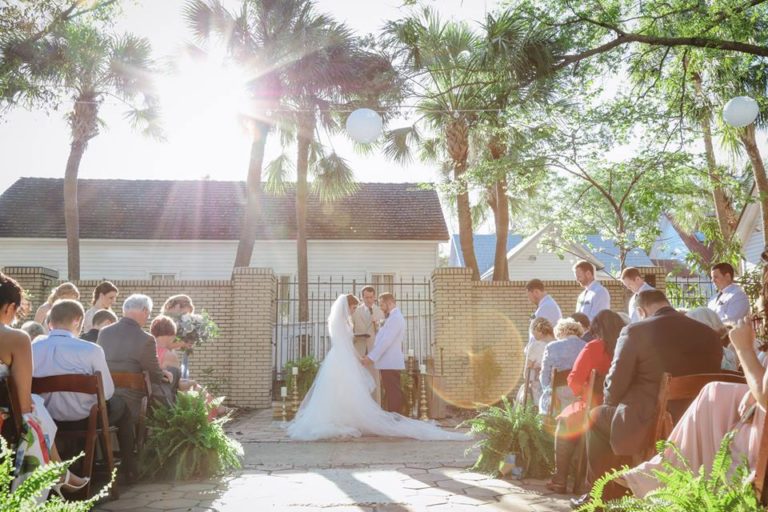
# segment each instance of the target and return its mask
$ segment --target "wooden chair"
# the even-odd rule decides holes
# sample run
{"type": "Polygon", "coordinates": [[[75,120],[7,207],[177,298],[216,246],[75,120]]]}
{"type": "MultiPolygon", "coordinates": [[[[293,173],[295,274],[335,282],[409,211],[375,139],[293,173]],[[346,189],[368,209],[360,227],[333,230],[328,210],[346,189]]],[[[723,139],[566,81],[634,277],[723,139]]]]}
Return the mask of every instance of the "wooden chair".
{"type": "Polygon", "coordinates": [[[10,375],[0,381],[0,406],[8,409],[9,418],[2,423],[2,428],[0,433],[6,440],[11,447],[15,446],[19,440],[23,430],[23,423],[20,402],[17,389],[14,378],[10,375]]]}
{"type": "Polygon", "coordinates": [[[567,378],[571,371],[571,369],[560,370],[553,368],[551,372],[551,381],[550,386],[552,391],[549,405],[545,419],[545,426],[553,433],[556,427],[555,411],[559,411],[561,407],[560,401],[557,394],[557,389],[568,385],[567,378]]]}
{"type": "MultiPolygon", "coordinates": [[[[71,392],[96,395],[97,403],[93,405],[87,418],[87,430],[58,430],[56,438],[66,438],[85,439],[85,455],[83,461],[83,476],[92,477],[97,439],[101,438],[102,446],[108,472],[112,475],[115,465],[111,441],[111,433],[117,429],[109,426],[106,401],[104,395],[101,372],[97,372],[93,375],[71,374],[32,378],[32,392],[38,394],[61,392],[71,392]]],[[[114,500],[119,497],[116,481],[112,486],[110,494],[114,500]]],[[[86,497],[90,495],[90,480],[83,491],[86,497]]]]}
{"type": "Polygon", "coordinates": [[[692,401],[708,383],[717,382],[746,383],[744,375],[736,375],[732,373],[722,373],[696,374],[676,377],[672,377],[669,373],[663,373],[657,397],[657,403],[652,425],[651,435],[643,453],[644,461],[655,455],[657,442],[668,437],[674,425],[671,415],[667,410],[669,401],[684,400],[692,401]]]}
{"type": "Polygon", "coordinates": [[[595,397],[600,396],[604,385],[605,376],[598,374],[596,369],[593,369],[590,374],[589,381],[585,398],[586,407],[581,432],[581,436],[576,451],[576,470],[572,492],[575,494],[580,494],[586,478],[587,460],[587,455],[586,434],[591,425],[589,413],[594,405],[595,397]]]}
{"type": "Polygon", "coordinates": [[[144,395],[141,402],[138,420],[136,427],[136,439],[137,449],[140,453],[143,447],[146,435],[146,418],[151,386],[148,382],[148,375],[144,373],[111,372],[111,375],[115,388],[126,388],[139,391],[144,395]]]}

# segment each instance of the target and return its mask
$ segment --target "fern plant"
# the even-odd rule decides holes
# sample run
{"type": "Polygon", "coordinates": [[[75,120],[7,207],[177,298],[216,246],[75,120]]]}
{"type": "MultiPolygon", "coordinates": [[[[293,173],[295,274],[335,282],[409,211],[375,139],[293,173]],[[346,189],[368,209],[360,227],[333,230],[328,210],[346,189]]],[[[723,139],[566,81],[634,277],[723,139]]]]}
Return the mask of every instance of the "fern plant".
{"type": "Polygon", "coordinates": [[[147,422],[149,432],[141,457],[141,466],[142,476],[153,478],[167,478],[182,480],[212,476],[233,468],[239,468],[243,450],[239,442],[229,437],[222,427],[230,419],[229,415],[209,421],[209,412],[219,406],[224,398],[215,399],[210,403],[206,403],[204,390],[181,393],[178,393],[176,403],[170,408],[156,408],[147,422]]]}
{"type": "Polygon", "coordinates": [[[39,512],[86,512],[92,509],[98,501],[107,495],[112,483],[107,484],[98,494],[85,501],[65,501],[58,496],[53,496],[48,500],[41,503],[43,494],[56,484],[71,464],[76,461],[79,456],[64,462],[50,462],[43,466],[38,466],[15,490],[11,491],[12,483],[14,479],[14,453],[4,438],[0,437],[0,511],[39,512]]]}
{"type": "Polygon", "coordinates": [[[507,397],[503,397],[501,406],[490,406],[479,410],[477,416],[463,422],[461,426],[469,426],[471,431],[479,440],[468,452],[475,448],[479,448],[480,454],[472,469],[481,472],[495,476],[499,474],[500,464],[509,453],[519,453],[518,461],[522,461],[525,470],[523,476],[528,477],[542,477],[550,473],[553,463],[554,441],[552,435],[545,431],[541,417],[535,407],[531,406],[525,408],[519,404],[512,405],[507,397]]]}
{"type": "Polygon", "coordinates": [[[702,467],[694,472],[674,443],[661,441],[658,446],[660,454],[668,449],[672,452],[675,462],[663,456],[661,469],[652,470],[652,475],[660,482],[660,487],[643,497],[627,496],[620,499],[606,502],[602,500],[603,490],[608,483],[630,471],[627,467],[612,472],[604,476],[595,483],[590,493],[592,501],[578,510],[582,512],[594,512],[598,510],[642,512],[755,512],[764,510],[760,504],[749,477],[750,471],[747,461],[743,460],[732,470],[732,458],[729,448],[735,432],[730,432],[723,440],[712,464],[712,469],[708,472],[702,467]]]}

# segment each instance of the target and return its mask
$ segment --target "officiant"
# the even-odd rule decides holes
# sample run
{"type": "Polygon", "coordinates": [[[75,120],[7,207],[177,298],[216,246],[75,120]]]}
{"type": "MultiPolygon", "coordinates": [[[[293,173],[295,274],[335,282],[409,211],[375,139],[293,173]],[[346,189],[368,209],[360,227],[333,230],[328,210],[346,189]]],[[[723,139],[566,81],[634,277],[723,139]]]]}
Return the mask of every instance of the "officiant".
{"type": "MultiPolygon", "coordinates": [[[[354,334],[354,345],[358,353],[361,357],[365,356],[372,349],[380,322],[384,320],[385,317],[382,311],[375,302],[376,298],[376,289],[370,285],[362,289],[362,301],[355,310],[352,315],[354,334]]],[[[380,383],[380,378],[379,371],[372,367],[370,369],[376,383],[376,389],[372,395],[380,405],[381,402],[380,383]]]]}

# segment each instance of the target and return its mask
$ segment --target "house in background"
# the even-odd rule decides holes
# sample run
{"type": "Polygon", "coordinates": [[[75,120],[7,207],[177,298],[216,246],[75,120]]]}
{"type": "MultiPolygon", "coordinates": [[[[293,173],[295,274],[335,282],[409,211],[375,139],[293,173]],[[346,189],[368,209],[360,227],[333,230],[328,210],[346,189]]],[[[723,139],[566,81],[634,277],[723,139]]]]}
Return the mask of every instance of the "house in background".
{"type": "MultiPolygon", "coordinates": [[[[81,279],[230,279],[245,206],[245,186],[244,182],[86,179],[79,182],[81,279]]],[[[307,224],[309,279],[354,279],[385,285],[401,278],[427,279],[438,264],[438,247],[449,238],[437,192],[406,183],[364,183],[354,195],[332,203],[322,203],[316,196],[309,199],[307,224]]],[[[21,178],[0,196],[0,266],[40,266],[56,270],[66,279],[67,267],[65,229],[63,211],[63,179],[21,178]]],[[[263,193],[261,199],[262,218],[256,229],[256,241],[250,266],[272,268],[277,275],[292,279],[297,272],[295,207],[293,192],[279,197],[263,193]]]]}
{"type": "Polygon", "coordinates": [[[665,268],[673,275],[687,278],[694,275],[687,260],[689,254],[694,253],[700,255],[707,264],[712,263],[713,253],[712,249],[707,243],[702,232],[689,233],[684,230],[668,214],[662,214],[659,221],[659,227],[660,233],[654,242],[649,253],[649,257],[655,265],[665,268]]]}
{"type": "Polygon", "coordinates": [[[766,247],[763,231],[764,229],[761,212],[761,206],[756,187],[753,187],[752,194],[753,200],[746,205],[742,211],[739,220],[736,231],[736,236],[742,246],[743,263],[746,270],[761,263],[761,258],[760,256],[766,247]]]}
{"type": "MultiPolygon", "coordinates": [[[[573,280],[572,266],[579,260],[584,259],[593,263],[598,270],[597,279],[611,279],[620,272],[620,253],[614,243],[603,239],[597,235],[587,236],[587,243],[583,245],[561,241],[555,242],[556,247],[547,247],[547,243],[543,243],[552,228],[548,226],[527,237],[517,234],[509,234],[507,256],[510,280],[528,280],[535,277],[552,280],[573,280]]],[[[495,249],[495,234],[475,235],[475,249],[482,280],[492,280],[495,249]]],[[[652,266],[651,261],[642,249],[633,249],[627,256],[627,266],[652,266]]],[[[464,266],[457,234],[451,237],[449,266],[464,266]]]]}

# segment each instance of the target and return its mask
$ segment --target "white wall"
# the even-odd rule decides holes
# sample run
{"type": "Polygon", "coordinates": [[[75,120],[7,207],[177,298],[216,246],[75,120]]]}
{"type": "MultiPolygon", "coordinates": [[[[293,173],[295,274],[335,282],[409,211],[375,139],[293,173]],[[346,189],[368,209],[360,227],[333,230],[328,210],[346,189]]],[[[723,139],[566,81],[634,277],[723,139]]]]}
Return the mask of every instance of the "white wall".
{"type": "MultiPolygon", "coordinates": [[[[81,240],[81,279],[148,279],[151,273],[175,273],[177,279],[230,279],[237,241],[186,241],[94,240],[81,240]]],[[[364,279],[372,273],[395,273],[398,277],[429,276],[438,263],[438,241],[314,241],[308,241],[309,276],[341,276],[364,279]]],[[[66,279],[66,244],[64,239],[1,239],[0,244],[0,266],[43,266],[59,271],[61,277],[66,279]]],[[[257,241],[250,266],[273,268],[276,274],[296,274],[295,241],[257,241]]]]}
{"type": "Polygon", "coordinates": [[[762,219],[760,218],[756,221],[756,225],[752,230],[742,248],[742,252],[745,260],[751,267],[760,263],[760,256],[765,247],[764,239],[762,229],[762,219]]]}

